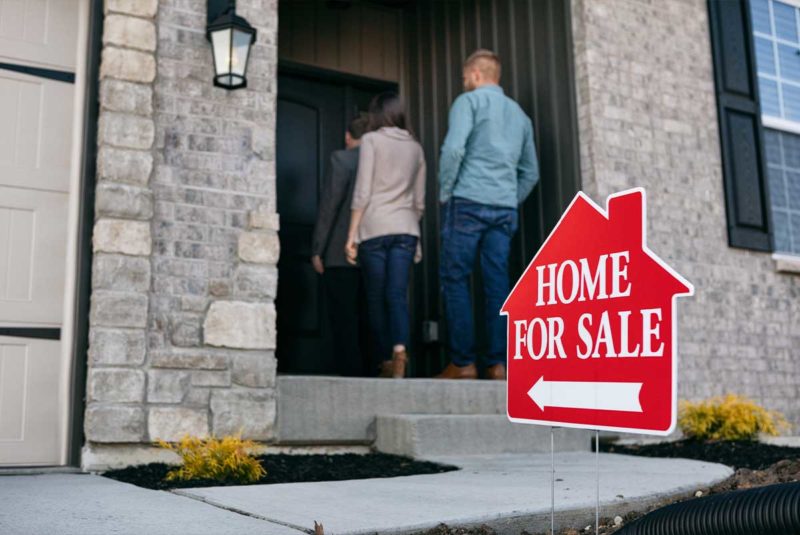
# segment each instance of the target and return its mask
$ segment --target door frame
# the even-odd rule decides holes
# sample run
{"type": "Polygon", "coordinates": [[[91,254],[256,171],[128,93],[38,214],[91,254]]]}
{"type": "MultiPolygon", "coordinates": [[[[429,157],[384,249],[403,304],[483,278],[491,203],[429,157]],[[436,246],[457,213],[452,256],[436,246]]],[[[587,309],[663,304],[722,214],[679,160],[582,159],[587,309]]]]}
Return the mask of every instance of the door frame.
{"type": "Polygon", "coordinates": [[[67,273],[67,296],[65,308],[65,320],[71,319],[70,329],[62,328],[62,353],[69,364],[66,416],[65,456],[62,464],[79,467],[81,463],[81,451],[85,441],[83,431],[88,351],[89,315],[91,291],[92,239],[94,220],[94,204],[96,179],[97,135],[99,108],[99,69],[102,50],[103,12],[103,0],[88,0],[86,32],[81,35],[85,42],[83,65],[79,64],[76,75],[76,89],[80,88],[82,95],[82,109],[79,115],[81,122],[79,133],[80,143],[76,156],[79,168],[75,193],[76,201],[73,227],[69,229],[75,243],[74,252],[69,259],[72,268],[67,273]]]}
{"type": "Polygon", "coordinates": [[[341,84],[345,86],[345,108],[351,108],[354,102],[350,85],[355,85],[378,92],[387,91],[393,91],[402,96],[400,82],[373,78],[296,62],[288,60],[278,60],[278,77],[285,75],[307,78],[311,80],[341,84]]]}
{"type": "MultiPolygon", "coordinates": [[[[346,110],[352,110],[356,103],[353,91],[353,86],[377,93],[384,91],[394,91],[401,95],[401,84],[396,81],[378,79],[325,68],[307,64],[282,59],[278,61],[277,80],[282,76],[288,76],[318,82],[337,84],[344,86],[345,121],[351,114],[346,110]]],[[[282,371],[279,375],[292,375],[295,373],[282,371]]],[[[322,165],[322,158],[319,164],[322,165]]],[[[279,93],[276,98],[280,98],[279,93]]],[[[275,129],[277,133],[277,123],[275,129]]]]}

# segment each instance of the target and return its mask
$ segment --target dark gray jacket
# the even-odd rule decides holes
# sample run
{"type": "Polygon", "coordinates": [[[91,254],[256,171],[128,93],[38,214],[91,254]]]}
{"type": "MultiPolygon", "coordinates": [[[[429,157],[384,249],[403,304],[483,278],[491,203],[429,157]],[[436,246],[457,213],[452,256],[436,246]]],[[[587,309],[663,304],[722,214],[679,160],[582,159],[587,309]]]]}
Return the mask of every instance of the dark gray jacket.
{"type": "Polygon", "coordinates": [[[329,170],[323,181],[319,209],[312,239],[312,254],[321,256],[325,267],[354,267],[347,262],[344,251],[348,233],[351,211],[351,205],[359,159],[359,148],[335,151],[331,155],[329,170]]]}

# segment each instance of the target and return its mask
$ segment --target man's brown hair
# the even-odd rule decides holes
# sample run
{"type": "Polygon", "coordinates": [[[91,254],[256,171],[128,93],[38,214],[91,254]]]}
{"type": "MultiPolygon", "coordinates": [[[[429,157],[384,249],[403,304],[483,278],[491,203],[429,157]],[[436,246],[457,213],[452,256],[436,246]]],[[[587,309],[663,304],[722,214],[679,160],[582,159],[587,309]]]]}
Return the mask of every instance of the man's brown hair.
{"type": "Polygon", "coordinates": [[[477,68],[482,74],[486,78],[493,80],[499,81],[501,74],[501,62],[497,54],[487,49],[478,49],[469,56],[464,63],[464,69],[477,68]]]}
{"type": "Polygon", "coordinates": [[[347,130],[352,138],[356,140],[360,139],[367,131],[368,127],[368,118],[363,116],[359,116],[352,120],[348,125],[347,130]]]}

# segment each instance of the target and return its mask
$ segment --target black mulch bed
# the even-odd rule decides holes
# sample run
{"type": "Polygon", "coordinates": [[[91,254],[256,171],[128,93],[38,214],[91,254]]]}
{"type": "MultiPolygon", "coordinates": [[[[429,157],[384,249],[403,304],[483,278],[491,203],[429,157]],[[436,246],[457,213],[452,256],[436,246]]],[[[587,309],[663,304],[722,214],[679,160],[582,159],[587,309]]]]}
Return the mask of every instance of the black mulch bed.
{"type": "Polygon", "coordinates": [[[605,444],[601,443],[601,451],[650,457],[685,458],[725,464],[735,469],[744,468],[755,470],[762,470],[781,460],[800,458],[800,448],[770,445],[754,441],[710,441],[706,442],[688,439],[678,441],[647,445],[625,445],[605,444]]]}
{"type": "MultiPolygon", "coordinates": [[[[458,470],[453,466],[423,461],[416,461],[405,457],[379,453],[361,454],[308,455],[270,454],[258,456],[258,460],[267,471],[267,475],[255,484],[267,484],[330,481],[354,479],[381,478],[438,473],[458,470]]],[[[217,486],[231,486],[241,484],[234,481],[201,480],[183,481],[164,481],[167,472],[174,467],[163,463],[150,464],[105,472],[105,477],[151,489],[162,490],[166,489],[217,486]]]]}

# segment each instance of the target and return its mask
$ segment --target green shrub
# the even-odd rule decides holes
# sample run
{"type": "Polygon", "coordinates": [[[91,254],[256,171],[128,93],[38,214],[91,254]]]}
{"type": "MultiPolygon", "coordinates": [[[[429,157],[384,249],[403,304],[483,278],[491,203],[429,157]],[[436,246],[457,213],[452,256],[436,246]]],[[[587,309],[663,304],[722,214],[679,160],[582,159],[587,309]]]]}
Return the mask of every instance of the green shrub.
{"type": "Polygon", "coordinates": [[[747,398],[730,394],[724,397],[717,397],[697,403],[681,401],[678,424],[686,437],[702,440],[755,440],[760,432],[771,436],[789,428],[789,424],[779,412],[766,410],[747,398]]]}
{"type": "Polygon", "coordinates": [[[227,436],[220,438],[199,438],[186,435],[177,444],[172,444],[159,440],[156,445],[175,452],[182,458],[183,462],[181,466],[168,472],[166,480],[170,481],[179,480],[208,479],[219,481],[234,481],[240,483],[254,483],[266,475],[266,471],[259,462],[250,452],[256,445],[253,441],[243,440],[237,436],[227,436]]]}

